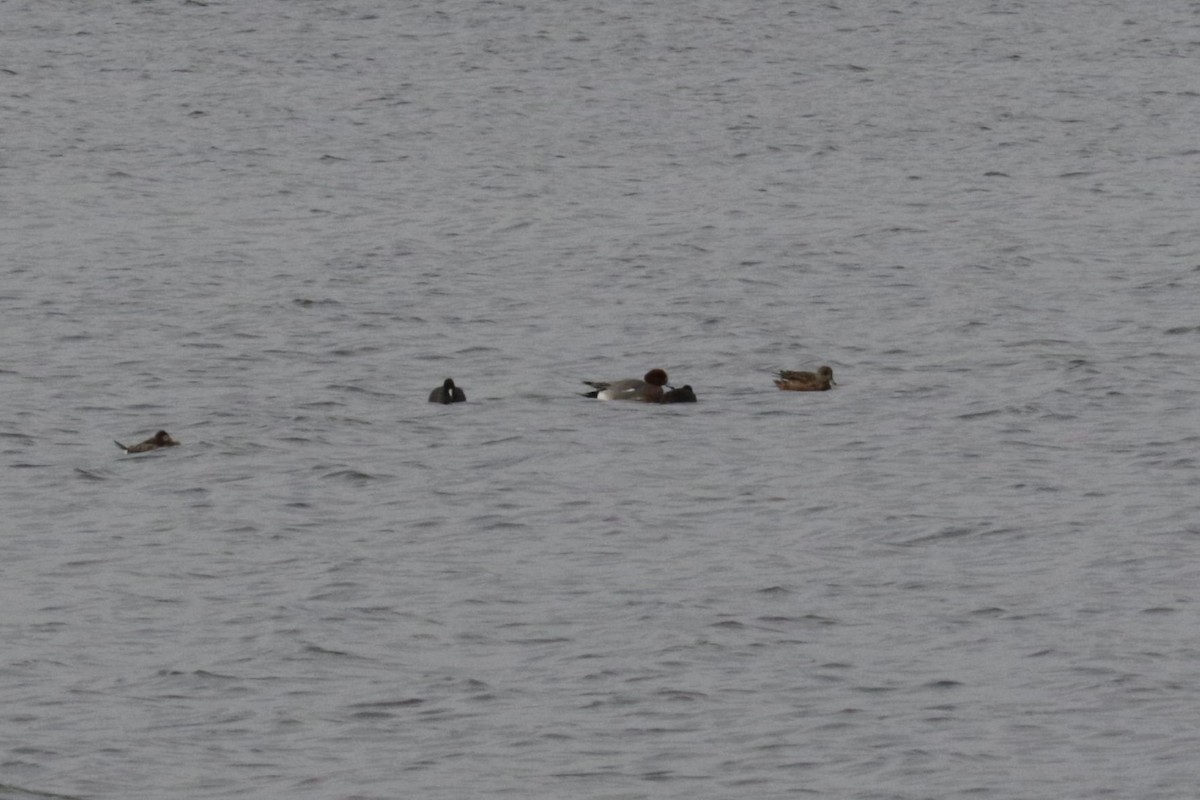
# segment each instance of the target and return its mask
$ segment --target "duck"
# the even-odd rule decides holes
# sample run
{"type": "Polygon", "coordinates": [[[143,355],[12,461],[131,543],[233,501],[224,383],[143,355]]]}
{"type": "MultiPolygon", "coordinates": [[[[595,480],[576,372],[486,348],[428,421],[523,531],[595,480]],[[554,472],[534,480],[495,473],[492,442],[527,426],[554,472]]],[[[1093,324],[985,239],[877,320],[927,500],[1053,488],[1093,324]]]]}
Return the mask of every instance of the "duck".
{"type": "Polygon", "coordinates": [[[793,391],[828,391],[832,385],[837,385],[833,378],[832,368],[826,365],[820,367],[817,372],[785,370],[779,372],[775,384],[780,390],[793,391]]]}
{"type": "Polygon", "coordinates": [[[454,381],[450,378],[446,378],[442,386],[436,388],[429,394],[429,402],[447,404],[466,401],[465,392],[460,388],[455,386],[454,381]]]}
{"type": "Polygon", "coordinates": [[[165,447],[176,446],[182,443],[172,437],[166,431],[160,430],[152,437],[142,442],[128,446],[114,440],[115,445],[127,454],[147,452],[159,449],[165,447]]]}
{"type": "Polygon", "coordinates": [[[656,368],[646,373],[642,379],[624,379],[613,382],[605,382],[583,381],[587,385],[593,387],[594,391],[587,393],[583,396],[604,400],[629,400],[645,402],[661,402],[664,392],[662,387],[667,384],[668,376],[664,370],[656,368]]]}
{"type": "Polygon", "coordinates": [[[690,385],[686,385],[676,388],[672,388],[665,392],[659,402],[664,404],[673,403],[696,403],[697,399],[693,389],[690,385]]]}

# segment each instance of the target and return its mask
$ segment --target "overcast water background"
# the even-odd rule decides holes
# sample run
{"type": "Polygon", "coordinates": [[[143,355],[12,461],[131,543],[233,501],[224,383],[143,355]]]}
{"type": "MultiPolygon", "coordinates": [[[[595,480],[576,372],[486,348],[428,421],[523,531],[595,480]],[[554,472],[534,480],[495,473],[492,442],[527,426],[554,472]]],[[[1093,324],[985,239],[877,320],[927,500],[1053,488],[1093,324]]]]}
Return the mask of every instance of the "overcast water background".
{"type": "Polygon", "coordinates": [[[0,798],[203,798],[1185,798],[1200,786],[1200,379],[1200,232],[1200,7],[1193,2],[857,2],[142,1],[0,1],[0,533],[0,798]],[[697,405],[606,404],[581,398],[582,380],[637,376],[654,366],[696,389],[697,405]],[[827,393],[776,392],[772,371],[832,365],[840,386],[827,393]],[[126,457],[111,441],[140,441],[165,427],[183,447],[126,457]],[[441,407],[425,398],[448,375],[466,390],[467,404],[441,407]]]}

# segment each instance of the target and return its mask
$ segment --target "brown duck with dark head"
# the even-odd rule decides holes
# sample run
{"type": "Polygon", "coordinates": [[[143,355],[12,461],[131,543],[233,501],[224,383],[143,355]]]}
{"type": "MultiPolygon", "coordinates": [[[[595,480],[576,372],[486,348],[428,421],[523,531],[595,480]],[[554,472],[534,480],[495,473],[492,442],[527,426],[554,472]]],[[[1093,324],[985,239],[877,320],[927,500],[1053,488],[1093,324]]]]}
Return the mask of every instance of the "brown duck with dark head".
{"type": "Polygon", "coordinates": [[[141,453],[156,450],[165,447],[176,446],[181,443],[169,435],[166,431],[160,430],[152,437],[142,442],[132,445],[127,446],[114,439],[114,443],[126,453],[141,453]]]}
{"type": "Polygon", "coordinates": [[[833,372],[830,366],[821,366],[816,372],[785,370],[779,372],[775,384],[780,390],[791,391],[825,391],[830,389],[832,385],[837,385],[833,378],[833,372]]]}

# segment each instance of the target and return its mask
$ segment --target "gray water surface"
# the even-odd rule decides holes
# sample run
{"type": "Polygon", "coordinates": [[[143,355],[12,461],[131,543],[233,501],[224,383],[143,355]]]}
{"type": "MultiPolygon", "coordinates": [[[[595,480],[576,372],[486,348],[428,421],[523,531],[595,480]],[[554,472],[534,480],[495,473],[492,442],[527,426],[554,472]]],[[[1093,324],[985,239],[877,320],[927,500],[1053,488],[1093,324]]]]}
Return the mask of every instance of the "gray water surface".
{"type": "Polygon", "coordinates": [[[632,2],[25,2],[0,3],[0,342],[0,633],[0,798],[779,798],[1179,798],[1196,796],[1199,686],[1200,470],[1198,167],[1200,16],[1192,3],[632,2]],[[638,376],[654,366],[696,389],[697,405],[606,404],[580,398],[584,380],[638,376]],[[770,373],[829,363],[840,385],[826,394],[776,392],[770,373]],[[184,446],[135,457],[115,449],[163,427],[184,446]],[[448,375],[467,391],[465,405],[424,402],[448,375]]]}

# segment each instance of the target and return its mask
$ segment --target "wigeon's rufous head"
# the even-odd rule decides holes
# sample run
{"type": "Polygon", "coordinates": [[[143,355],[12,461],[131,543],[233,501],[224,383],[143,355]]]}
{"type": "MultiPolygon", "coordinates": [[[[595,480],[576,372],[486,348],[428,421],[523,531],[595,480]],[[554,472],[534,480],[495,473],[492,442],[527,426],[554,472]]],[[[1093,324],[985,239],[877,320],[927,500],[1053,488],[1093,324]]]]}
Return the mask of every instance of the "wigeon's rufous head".
{"type": "Polygon", "coordinates": [[[660,387],[666,385],[668,380],[667,374],[664,370],[656,368],[646,373],[644,377],[644,381],[649,384],[660,387]]]}

